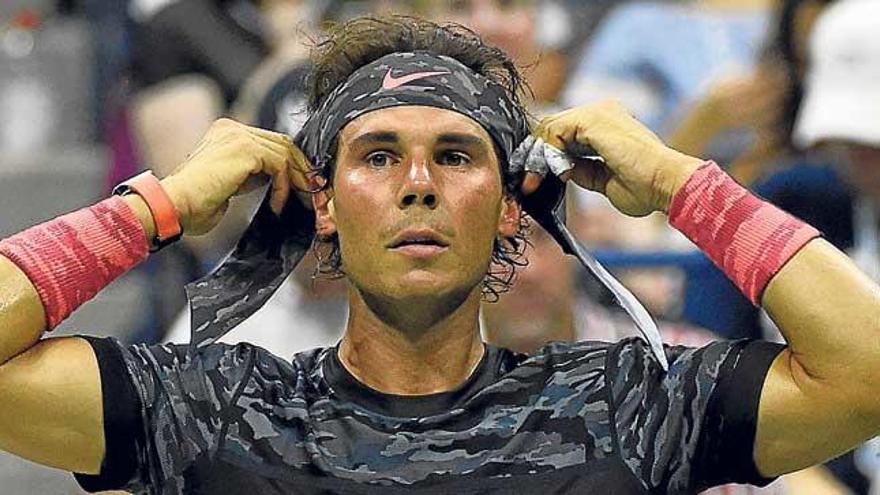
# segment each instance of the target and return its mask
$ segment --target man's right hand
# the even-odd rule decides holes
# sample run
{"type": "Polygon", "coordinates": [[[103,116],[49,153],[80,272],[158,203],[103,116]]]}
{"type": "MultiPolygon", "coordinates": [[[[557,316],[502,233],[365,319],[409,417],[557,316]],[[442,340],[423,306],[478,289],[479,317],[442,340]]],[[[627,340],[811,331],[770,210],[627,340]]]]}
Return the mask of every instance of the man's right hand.
{"type": "Polygon", "coordinates": [[[207,233],[218,224],[224,213],[232,196],[252,190],[262,184],[269,177],[272,182],[270,206],[279,215],[290,195],[292,187],[300,191],[308,191],[307,174],[311,168],[305,156],[286,135],[244,125],[229,119],[219,119],[213,123],[194,151],[189,156],[172,174],[161,181],[179,214],[184,233],[194,235],[207,233]]]}

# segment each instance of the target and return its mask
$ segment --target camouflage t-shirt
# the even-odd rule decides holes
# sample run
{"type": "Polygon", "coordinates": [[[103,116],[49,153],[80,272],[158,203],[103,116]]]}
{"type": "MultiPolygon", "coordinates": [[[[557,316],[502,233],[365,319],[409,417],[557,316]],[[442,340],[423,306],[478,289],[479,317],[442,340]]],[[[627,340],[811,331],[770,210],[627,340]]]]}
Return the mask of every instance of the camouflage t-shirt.
{"type": "Polygon", "coordinates": [[[667,347],[670,369],[664,374],[645,343],[636,338],[610,344],[594,342],[550,344],[534,354],[524,355],[490,346],[470,379],[455,391],[424,396],[393,396],[375,391],[357,381],[339,362],[335,348],[315,349],[284,360],[256,346],[214,344],[197,351],[177,345],[123,347],[111,339],[89,339],[98,357],[102,380],[107,452],[100,476],[75,475],[82,486],[91,491],[121,488],[137,493],[174,494],[260,494],[393,493],[412,490],[421,493],[692,493],[709,486],[731,482],[764,483],[752,461],[758,402],[765,374],[781,346],[760,342],[718,342],[699,349],[667,347]]]}

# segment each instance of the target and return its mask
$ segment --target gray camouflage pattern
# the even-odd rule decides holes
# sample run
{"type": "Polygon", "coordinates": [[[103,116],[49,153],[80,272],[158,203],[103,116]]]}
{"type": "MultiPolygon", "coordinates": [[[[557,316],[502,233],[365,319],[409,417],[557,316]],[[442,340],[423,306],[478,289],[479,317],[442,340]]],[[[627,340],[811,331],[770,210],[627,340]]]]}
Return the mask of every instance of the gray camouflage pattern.
{"type": "MultiPolygon", "coordinates": [[[[366,488],[401,489],[443,488],[461,478],[499,483],[498,493],[519,493],[527,478],[573,471],[575,479],[588,476],[598,466],[612,464],[637,487],[613,493],[688,493],[733,479],[722,471],[734,462],[721,451],[709,456],[703,450],[718,443],[720,421],[707,421],[710,398],[722,374],[732,375],[748,344],[744,342],[717,342],[700,349],[667,348],[670,370],[664,373],[645,344],[637,338],[610,344],[594,342],[550,344],[531,356],[501,350],[490,383],[438,414],[402,418],[378,413],[354,401],[343,400],[325,370],[333,348],[304,351],[288,362],[252,345],[211,344],[194,353],[185,346],[167,345],[122,348],[127,369],[144,406],[140,420],[144,439],[137,445],[139,469],[124,488],[135,493],[167,494],[200,493],[239,493],[230,482],[248,472],[248,487],[260,486],[258,493],[375,493],[366,488]],[[226,489],[209,488],[212,479],[226,489]]],[[[572,486],[559,493],[574,493],[572,486]]]]}

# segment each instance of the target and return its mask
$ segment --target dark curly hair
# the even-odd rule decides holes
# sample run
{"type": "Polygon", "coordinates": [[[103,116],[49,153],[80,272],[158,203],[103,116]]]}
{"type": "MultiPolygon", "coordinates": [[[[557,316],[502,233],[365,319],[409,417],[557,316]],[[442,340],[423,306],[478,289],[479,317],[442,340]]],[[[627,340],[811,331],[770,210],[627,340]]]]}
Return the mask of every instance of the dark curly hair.
{"type": "MultiPolygon", "coordinates": [[[[341,24],[330,26],[323,37],[315,43],[311,59],[312,69],[307,81],[307,97],[309,111],[316,111],[330,93],[356,70],[386,55],[398,52],[426,51],[451,57],[504,88],[513,102],[521,106],[521,97],[530,95],[529,88],[512,61],[503,51],[486,43],[473,31],[454,23],[440,24],[408,16],[394,16],[382,17],[366,16],[353,19],[341,24]]],[[[517,268],[527,264],[524,254],[527,241],[528,218],[523,214],[515,237],[496,239],[488,272],[484,278],[482,288],[484,299],[494,301],[512,286],[517,268]]],[[[337,235],[327,238],[317,238],[313,247],[318,263],[314,276],[324,278],[338,278],[344,276],[337,235]]],[[[499,160],[502,182],[506,194],[520,199],[521,176],[510,174],[502,161],[502,155],[496,144],[495,150],[499,160]]],[[[330,170],[320,169],[314,171],[325,179],[324,188],[332,186],[332,164],[330,170]]]]}

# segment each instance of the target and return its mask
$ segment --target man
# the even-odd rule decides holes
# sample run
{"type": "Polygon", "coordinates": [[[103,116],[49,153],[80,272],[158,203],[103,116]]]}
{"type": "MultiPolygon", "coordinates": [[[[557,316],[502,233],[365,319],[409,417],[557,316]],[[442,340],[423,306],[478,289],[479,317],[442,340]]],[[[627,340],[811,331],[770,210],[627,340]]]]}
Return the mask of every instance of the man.
{"type": "MultiPolygon", "coordinates": [[[[505,56],[464,31],[409,19],[357,19],[334,30],[315,59],[310,122],[298,147],[282,136],[226,121],[217,122],[185,164],[160,183],[146,176],[128,184],[135,191],[24,231],[0,243],[0,362],[0,446],[25,458],[73,471],[88,490],[119,488],[152,493],[389,493],[414,489],[424,492],[688,493],[727,481],[756,482],[819,462],[880,431],[880,403],[876,395],[879,358],[880,290],[810,228],[751,196],[714,166],[671,150],[615,103],[575,109],[543,119],[530,136],[515,95],[517,74],[505,56]],[[643,342],[553,344],[528,357],[482,344],[477,313],[488,269],[501,244],[517,238],[524,205],[549,166],[580,185],[603,191],[620,211],[637,216],[663,210],[776,319],[790,343],[788,348],[759,342],[716,343],[701,349],[672,348],[659,357],[643,342]],[[297,200],[290,188],[312,189],[316,235],[336,248],[350,288],[350,316],[340,345],[298,354],[291,363],[249,345],[140,346],[125,348],[107,339],[38,339],[110,279],[184,232],[200,234],[217,224],[228,198],[265,174],[273,179],[268,205],[282,217],[297,200]],[[560,166],[558,150],[588,142],[608,165],[577,161],[573,169],[560,166]],[[507,166],[522,159],[523,142],[528,145],[527,175],[507,166]],[[307,179],[305,157],[319,176],[307,179]]],[[[244,297],[215,315],[235,314],[244,297]]]]}

